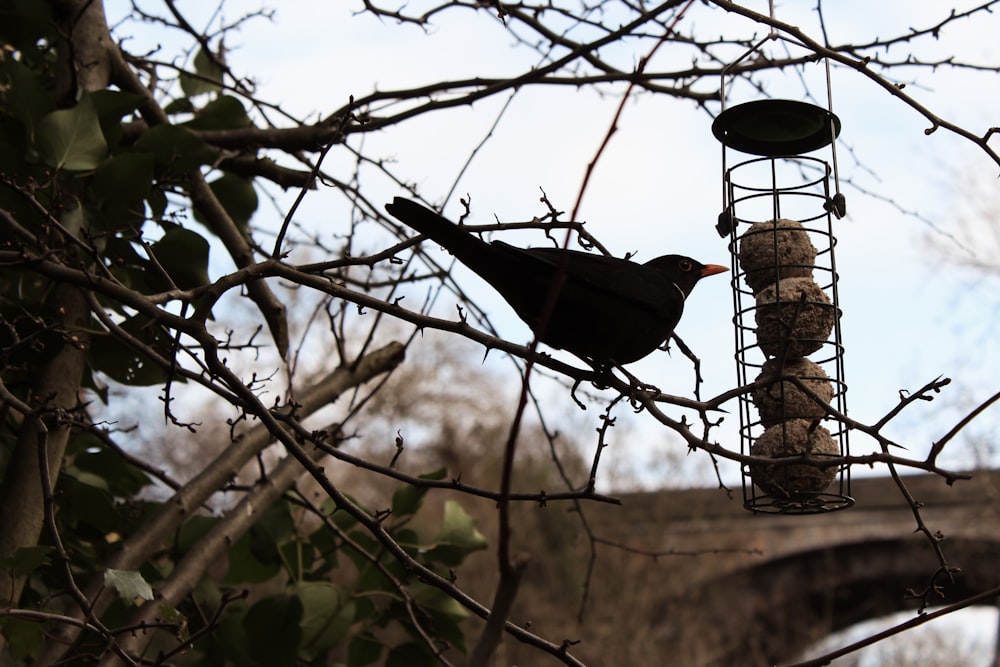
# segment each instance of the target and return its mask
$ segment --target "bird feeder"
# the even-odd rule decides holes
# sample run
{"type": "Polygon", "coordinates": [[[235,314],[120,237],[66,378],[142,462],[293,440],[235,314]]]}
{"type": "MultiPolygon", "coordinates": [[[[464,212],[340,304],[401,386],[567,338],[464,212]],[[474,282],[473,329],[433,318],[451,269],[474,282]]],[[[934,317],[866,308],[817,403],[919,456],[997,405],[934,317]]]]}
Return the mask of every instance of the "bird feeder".
{"type": "Polygon", "coordinates": [[[774,32],[722,70],[722,109],[711,129],[722,145],[723,209],[716,228],[721,237],[728,238],[731,257],[737,379],[739,386],[757,385],[739,398],[741,452],[754,458],[742,466],[744,506],[755,513],[814,514],[851,507],[850,469],[832,462],[849,454],[848,431],[839,418],[847,413],[835,250],[834,221],[845,216],[845,199],[839,191],[835,144],[842,125],[832,109],[829,62],[825,63],[827,107],[786,99],[761,99],[728,106],[726,81],[739,74],[739,64],[756,59],[765,43],[779,38],[774,32]]]}

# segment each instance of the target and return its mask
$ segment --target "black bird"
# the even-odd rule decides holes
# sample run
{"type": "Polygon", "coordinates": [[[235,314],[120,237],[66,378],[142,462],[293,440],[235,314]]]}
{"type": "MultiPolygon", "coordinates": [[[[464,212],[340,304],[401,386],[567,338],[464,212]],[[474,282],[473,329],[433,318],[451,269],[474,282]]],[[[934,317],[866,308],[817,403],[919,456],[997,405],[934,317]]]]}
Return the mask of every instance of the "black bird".
{"type": "Polygon", "coordinates": [[[719,265],[705,265],[686,257],[675,255],[661,256],[642,264],[604,255],[554,248],[519,248],[500,241],[486,242],[436,213],[413,201],[398,197],[385,208],[394,217],[446,248],[460,261],[494,287],[543,342],[552,347],[568,351],[599,366],[630,363],[648,355],[670,337],[682,314],[684,301],[700,278],[729,270],[719,265]],[[545,307],[552,283],[560,275],[563,279],[550,314],[544,319],[545,307]]]}

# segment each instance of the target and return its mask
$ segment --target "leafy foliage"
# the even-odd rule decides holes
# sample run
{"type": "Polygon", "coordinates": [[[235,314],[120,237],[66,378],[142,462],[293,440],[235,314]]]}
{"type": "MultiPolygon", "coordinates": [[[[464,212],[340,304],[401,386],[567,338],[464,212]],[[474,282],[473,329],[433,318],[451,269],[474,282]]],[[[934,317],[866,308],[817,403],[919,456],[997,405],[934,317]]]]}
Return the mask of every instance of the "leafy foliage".
{"type": "MultiPolygon", "coordinates": [[[[144,96],[109,89],[87,92],[67,105],[56,99],[52,61],[59,41],[47,3],[10,3],[4,10],[2,40],[18,48],[0,55],[0,154],[5,176],[0,205],[16,223],[24,253],[45,254],[36,240],[49,238],[60,261],[72,269],[105,275],[140,296],[209,286],[210,221],[196,208],[192,222],[177,214],[186,206],[175,197],[187,190],[192,175],[221,156],[194,132],[248,127],[252,124],[240,100],[221,93],[222,70],[203,49],[194,59],[195,72],[181,76],[180,95],[165,106],[179,120],[134,131],[144,96]]],[[[406,572],[357,522],[330,505],[323,511],[309,511],[293,494],[270,506],[227,550],[223,572],[204,575],[194,594],[175,608],[160,604],[158,615],[186,644],[185,664],[327,665],[336,652],[360,666],[399,655],[432,663],[426,645],[405,639],[419,636],[410,619],[417,616],[457,647],[465,647],[459,624],[468,613],[431,588],[409,580],[406,572]],[[403,628],[403,645],[386,636],[393,626],[403,628]],[[333,577],[347,567],[358,576],[343,576],[333,577]]],[[[117,600],[100,618],[109,625],[126,621],[128,608],[154,599],[154,592],[182,559],[195,552],[223,518],[199,512],[184,522],[168,549],[136,570],[105,567],[120,542],[136,534],[165,504],[147,498],[152,479],[95,430],[77,429],[71,433],[53,507],[59,546],[46,531],[39,545],[23,547],[0,561],[1,576],[28,578],[20,607],[45,611],[64,584],[64,563],[52,554],[58,549],[72,555],[74,576],[82,581],[97,576],[117,600]]],[[[142,387],[187,381],[176,373],[178,338],[157,317],[129,302],[104,297],[102,303],[113,317],[92,321],[85,384],[101,391],[107,378],[123,386],[142,387]]],[[[3,327],[0,331],[0,361],[5,385],[28,403],[32,374],[68,343],[58,312],[45,310],[53,286],[24,264],[1,272],[3,327]]],[[[421,511],[426,491],[404,484],[396,494],[389,533],[407,544],[409,554],[427,568],[443,572],[486,544],[462,509],[449,503],[438,535],[421,536],[405,526],[421,511]]],[[[220,170],[208,187],[235,224],[245,233],[259,203],[252,178],[220,170]]],[[[0,631],[14,660],[29,660],[41,654],[46,624],[13,616],[0,617],[0,631]]],[[[105,642],[102,637],[83,636],[76,653],[82,657],[105,642]]],[[[0,467],[11,458],[15,439],[0,439],[0,467]]],[[[12,413],[5,412],[9,435],[20,428],[12,413]]],[[[440,480],[443,469],[428,477],[440,480]]]]}

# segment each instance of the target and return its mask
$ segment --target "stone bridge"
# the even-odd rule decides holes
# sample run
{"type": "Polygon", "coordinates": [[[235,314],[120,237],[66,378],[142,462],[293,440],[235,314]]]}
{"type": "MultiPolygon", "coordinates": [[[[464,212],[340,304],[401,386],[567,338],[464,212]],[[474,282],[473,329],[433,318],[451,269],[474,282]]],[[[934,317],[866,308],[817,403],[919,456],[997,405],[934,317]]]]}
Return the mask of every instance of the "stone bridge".
{"type": "MultiPolygon", "coordinates": [[[[721,490],[692,490],[624,495],[624,507],[586,507],[586,515],[594,534],[619,546],[600,546],[600,562],[622,573],[634,591],[622,591],[621,576],[604,590],[599,580],[593,591],[595,608],[621,614],[621,602],[636,612],[636,627],[645,626],[645,636],[665,665],[747,667],[782,664],[818,639],[855,623],[919,606],[906,592],[926,588],[940,566],[933,546],[925,535],[916,533],[915,517],[891,478],[855,479],[851,488],[856,506],[832,513],[800,516],[753,514],[743,508],[738,488],[732,500],[721,490]],[[647,603],[632,604],[625,598],[640,599],[645,591],[655,591],[647,603]]],[[[928,528],[945,536],[941,546],[950,566],[962,568],[953,580],[941,575],[934,580],[943,587],[933,604],[946,604],[1000,585],[1000,471],[981,471],[971,480],[948,486],[941,478],[921,475],[902,478],[912,495],[925,506],[920,513],[928,528]]]]}

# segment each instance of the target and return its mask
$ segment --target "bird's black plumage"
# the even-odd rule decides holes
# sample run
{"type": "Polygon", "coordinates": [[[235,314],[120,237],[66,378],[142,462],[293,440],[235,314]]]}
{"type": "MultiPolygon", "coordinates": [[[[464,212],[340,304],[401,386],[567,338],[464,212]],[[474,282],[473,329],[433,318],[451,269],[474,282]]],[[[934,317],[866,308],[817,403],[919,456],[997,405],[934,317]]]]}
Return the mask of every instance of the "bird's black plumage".
{"type": "Polygon", "coordinates": [[[493,286],[544,343],[600,365],[611,363],[625,364],[642,358],[658,348],[672,333],[682,314],[684,301],[700,278],[727,270],[723,266],[701,264],[689,258],[677,255],[666,255],[642,264],[598,254],[554,248],[519,248],[500,241],[486,242],[418,203],[397,196],[385,209],[405,224],[446,248],[460,261],[493,286]],[[561,276],[562,280],[551,313],[545,318],[545,304],[553,281],[561,276]]]}

